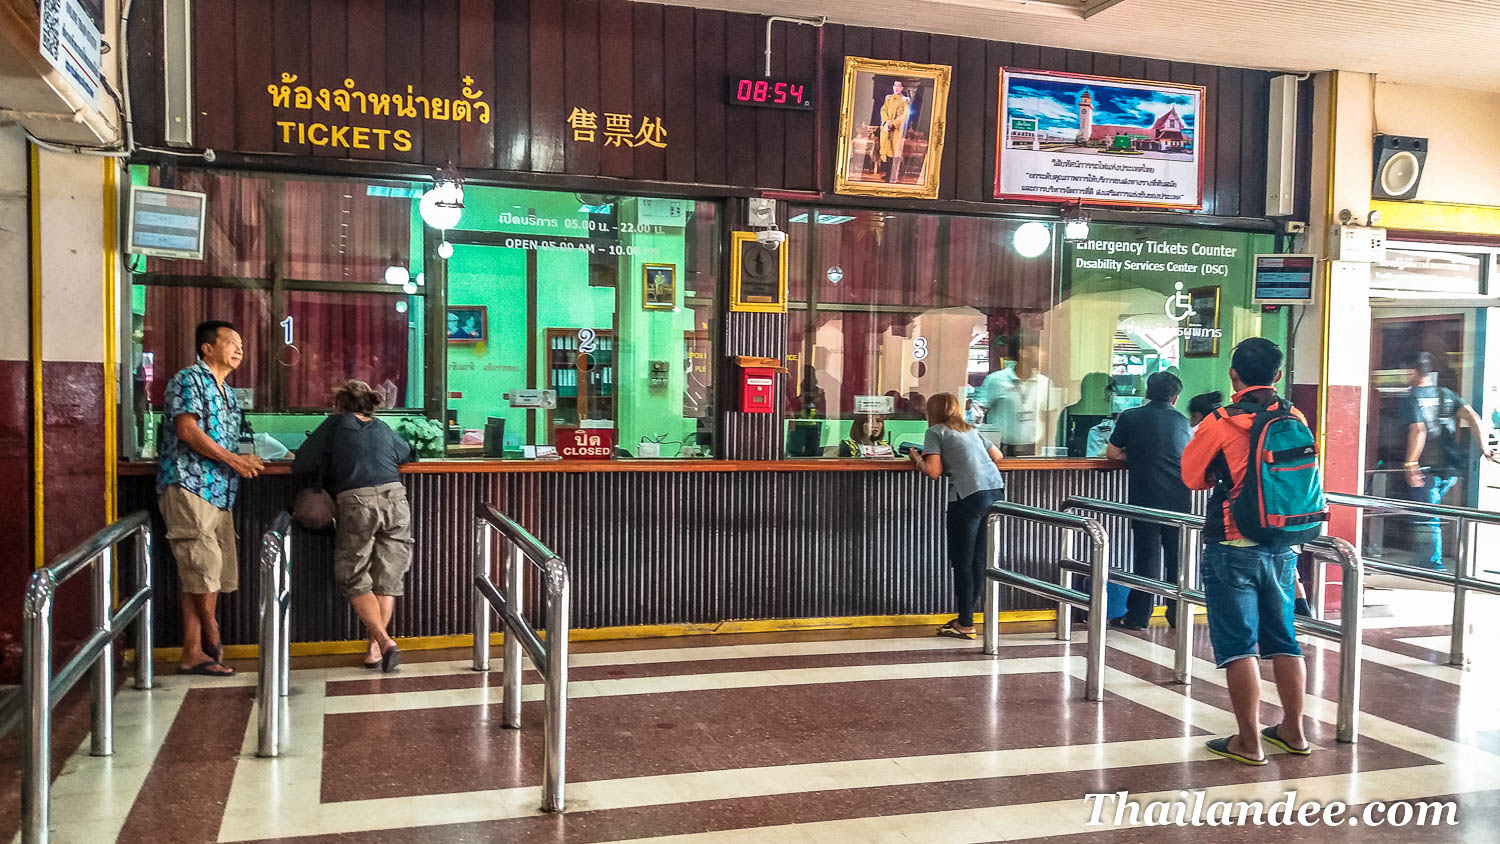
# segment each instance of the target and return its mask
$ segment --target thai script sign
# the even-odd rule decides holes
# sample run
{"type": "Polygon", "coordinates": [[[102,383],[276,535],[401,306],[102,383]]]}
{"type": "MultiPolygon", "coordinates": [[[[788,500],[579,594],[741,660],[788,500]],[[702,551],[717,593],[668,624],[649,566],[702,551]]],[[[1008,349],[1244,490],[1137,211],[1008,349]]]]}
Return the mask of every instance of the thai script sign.
{"type": "Polygon", "coordinates": [[[413,85],[405,85],[405,94],[359,91],[353,78],[344,79],[342,88],[314,88],[299,84],[297,75],[283,71],[279,82],[266,86],[274,110],[309,112],[305,119],[276,120],[283,142],[344,149],[411,151],[412,135],[409,129],[345,125],[341,115],[362,115],[417,120],[489,124],[492,107],[481,99],[484,92],[473,87],[474,81],[470,75],[462,78],[461,97],[435,97],[415,93],[413,85]],[[312,119],[319,112],[333,115],[332,119],[312,119]]]}
{"type": "Polygon", "coordinates": [[[616,432],[610,428],[557,428],[555,432],[558,451],[563,459],[610,459],[613,453],[616,432]]]}

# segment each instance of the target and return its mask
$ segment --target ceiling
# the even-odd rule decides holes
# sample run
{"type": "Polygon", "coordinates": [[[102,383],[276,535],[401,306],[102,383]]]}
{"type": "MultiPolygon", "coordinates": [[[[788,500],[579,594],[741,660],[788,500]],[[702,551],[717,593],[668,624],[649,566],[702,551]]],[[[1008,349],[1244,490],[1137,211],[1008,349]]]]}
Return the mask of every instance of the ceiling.
{"type": "Polygon", "coordinates": [[[911,28],[936,33],[1209,64],[1296,71],[1336,69],[1377,74],[1381,81],[1473,90],[1500,91],[1500,0],[683,0],[678,4],[743,12],[807,17],[826,15],[832,22],[894,29],[911,28]]]}

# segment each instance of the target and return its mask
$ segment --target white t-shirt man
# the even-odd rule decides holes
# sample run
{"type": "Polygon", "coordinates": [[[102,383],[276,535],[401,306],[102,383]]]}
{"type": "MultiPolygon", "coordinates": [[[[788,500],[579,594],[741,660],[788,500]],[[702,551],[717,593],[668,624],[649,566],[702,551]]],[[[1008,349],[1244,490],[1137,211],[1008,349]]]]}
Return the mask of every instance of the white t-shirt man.
{"type": "Polygon", "coordinates": [[[1034,369],[1027,378],[1018,377],[1013,364],[987,375],[979,390],[979,400],[986,410],[985,421],[981,429],[994,442],[1002,447],[1035,448],[1044,435],[1043,414],[1052,410],[1050,378],[1034,369]]]}

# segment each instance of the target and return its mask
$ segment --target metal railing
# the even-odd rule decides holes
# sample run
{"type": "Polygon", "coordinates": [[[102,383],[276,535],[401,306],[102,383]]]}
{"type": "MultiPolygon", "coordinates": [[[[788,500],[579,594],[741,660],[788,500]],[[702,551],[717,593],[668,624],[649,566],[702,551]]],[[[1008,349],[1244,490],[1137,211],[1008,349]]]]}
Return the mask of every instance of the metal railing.
{"type": "Polygon", "coordinates": [[[1096,519],[1002,501],[992,504],[986,515],[986,580],[984,598],[984,628],[983,653],[990,655],[999,654],[999,625],[993,620],[998,617],[999,588],[1002,583],[1059,602],[1056,638],[1064,641],[1071,640],[1069,605],[1077,605],[1089,609],[1086,663],[1085,699],[1095,701],[1103,700],[1103,675],[1105,648],[1107,585],[1109,577],[1109,538],[1102,525],[1096,519]],[[999,567],[999,555],[1002,541],[1001,524],[1007,518],[1064,528],[1088,539],[1091,549],[1089,570],[1092,575],[1089,594],[1070,589],[1065,573],[1060,584],[1050,583],[999,567]]]}
{"type": "Polygon", "coordinates": [[[260,557],[259,636],[259,654],[257,696],[258,718],[258,757],[275,757],[279,755],[282,727],[282,710],[281,699],[289,694],[290,643],[291,516],[282,511],[263,535],[260,557]]]}
{"type": "Polygon", "coordinates": [[[473,569],[474,591],[472,607],[474,619],[473,670],[489,671],[490,610],[498,615],[504,627],[502,683],[502,727],[516,729],[521,727],[522,679],[521,651],[523,646],[544,682],[544,746],[542,811],[564,812],[570,583],[565,564],[520,525],[483,502],[477,508],[473,569]],[[524,567],[528,561],[540,570],[545,594],[545,643],[524,618],[524,567]],[[491,578],[492,538],[497,532],[509,547],[503,556],[501,586],[491,578]]]}
{"type": "Polygon", "coordinates": [[[0,736],[18,721],[22,724],[22,842],[47,842],[49,834],[51,778],[51,711],[87,671],[91,676],[91,756],[110,756],[113,752],[114,653],[111,645],[130,623],[135,622],[135,689],[151,689],[153,673],[151,527],[148,513],[140,510],[104,528],[49,565],[31,574],[24,598],[23,673],[20,691],[0,707],[0,736]],[[64,666],[53,672],[53,599],[58,587],[87,568],[91,573],[91,632],[64,666]],[[136,589],[118,608],[114,608],[115,546],[133,536],[136,589]]]}
{"type": "Polygon", "coordinates": [[[1368,570],[1408,579],[1449,586],[1454,594],[1448,663],[1457,666],[1464,665],[1467,595],[1472,590],[1500,596],[1500,584],[1475,577],[1477,550],[1475,528],[1481,524],[1500,527],[1500,514],[1469,508],[1352,494],[1329,492],[1326,496],[1330,503],[1365,510],[1377,510],[1389,513],[1456,520],[1457,524],[1456,566],[1449,572],[1387,561],[1376,558],[1364,561],[1368,570]]]}
{"type": "MultiPolygon", "coordinates": [[[[1363,620],[1362,600],[1364,564],[1353,546],[1346,540],[1324,536],[1302,546],[1318,560],[1338,563],[1343,571],[1339,625],[1301,615],[1294,618],[1296,630],[1340,643],[1337,739],[1352,744],[1358,737],[1363,620]]],[[[1203,530],[1204,519],[1200,516],[1084,497],[1067,497],[1062,506],[1063,510],[1083,510],[1179,528],[1179,570],[1176,584],[1119,570],[1109,573],[1114,582],[1185,604],[1205,606],[1204,592],[1195,587],[1197,571],[1197,543],[1191,532],[1203,530]]],[[[1179,622],[1176,626],[1174,680],[1185,685],[1191,682],[1193,616],[1179,608],[1179,622]]],[[[1083,566],[1066,559],[1061,564],[1065,572],[1083,573],[1083,566]]]]}

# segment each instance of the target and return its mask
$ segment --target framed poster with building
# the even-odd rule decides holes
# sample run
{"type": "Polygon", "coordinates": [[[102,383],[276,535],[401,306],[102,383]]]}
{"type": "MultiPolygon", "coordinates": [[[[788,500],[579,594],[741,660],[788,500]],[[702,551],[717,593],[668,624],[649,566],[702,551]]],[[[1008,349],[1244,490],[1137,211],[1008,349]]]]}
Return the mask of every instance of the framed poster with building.
{"type": "Polygon", "coordinates": [[[675,264],[655,263],[642,264],[643,292],[643,308],[655,310],[670,310],[676,307],[676,276],[677,268],[675,264]]]}
{"type": "Polygon", "coordinates": [[[746,312],[786,313],[787,269],[787,248],[771,249],[757,242],[755,232],[737,231],[732,233],[730,292],[730,311],[746,312]]]}
{"type": "Polygon", "coordinates": [[[946,120],[946,106],[952,69],[948,66],[852,57],[845,57],[835,186],[837,193],[894,197],[937,198],[946,120]]]}
{"type": "Polygon", "coordinates": [[[1219,348],[1219,342],[1222,332],[1219,327],[1219,311],[1220,287],[1216,286],[1194,288],[1187,291],[1190,307],[1183,330],[1183,357],[1217,357],[1219,348]]]}
{"type": "Polygon", "coordinates": [[[1123,206],[1192,209],[1202,208],[1202,141],[1205,89],[1201,86],[1056,72],[1036,72],[1000,68],[995,198],[1123,206]]]}

